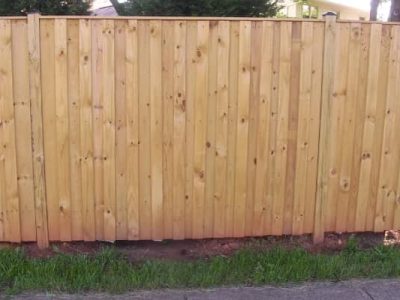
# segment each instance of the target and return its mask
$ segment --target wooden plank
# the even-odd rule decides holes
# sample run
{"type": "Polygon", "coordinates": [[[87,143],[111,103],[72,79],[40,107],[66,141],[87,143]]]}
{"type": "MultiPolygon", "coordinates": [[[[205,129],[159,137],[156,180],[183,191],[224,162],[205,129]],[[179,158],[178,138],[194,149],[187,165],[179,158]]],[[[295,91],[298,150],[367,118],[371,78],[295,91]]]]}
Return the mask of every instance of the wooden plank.
{"type": "Polygon", "coordinates": [[[363,146],[362,147],[361,162],[359,184],[359,189],[357,203],[355,230],[358,231],[364,231],[366,222],[369,194],[369,188],[371,183],[372,161],[380,158],[372,156],[375,141],[376,119],[376,111],[378,100],[378,81],[380,54],[380,47],[378,47],[381,43],[382,25],[371,25],[370,49],[368,67],[366,107],[364,118],[363,146]]]}
{"type": "MultiPolygon", "coordinates": [[[[82,213],[83,239],[86,241],[94,241],[96,236],[95,225],[95,216],[94,207],[95,203],[94,196],[94,174],[93,151],[93,129],[92,106],[93,102],[92,95],[92,78],[91,74],[92,68],[91,29],[91,24],[89,20],[79,20],[79,27],[79,88],[80,92],[79,96],[80,100],[80,131],[81,153],[81,163],[82,213]]],[[[111,83],[107,81],[107,86],[111,83]]]]}
{"type": "Polygon", "coordinates": [[[229,91],[229,59],[230,37],[230,23],[222,20],[218,25],[217,65],[217,78],[216,121],[215,161],[215,172],[214,201],[214,224],[213,237],[225,237],[225,232],[227,193],[227,153],[228,131],[228,113],[229,91]]]}
{"type": "Polygon", "coordinates": [[[339,178],[342,155],[344,122],[343,122],[346,105],[347,93],[346,89],[347,83],[348,62],[349,62],[348,52],[350,33],[350,28],[348,23],[339,25],[337,32],[337,39],[335,55],[335,67],[333,88],[333,92],[331,98],[332,108],[331,121],[330,125],[331,129],[330,139],[329,143],[330,147],[329,165],[328,186],[328,196],[325,207],[326,214],[325,223],[326,231],[335,231],[337,222],[337,213],[340,203],[338,200],[340,196],[340,178],[339,178]]]}
{"type": "Polygon", "coordinates": [[[356,108],[357,113],[355,119],[355,133],[353,143],[353,155],[352,174],[350,190],[350,196],[347,214],[347,231],[355,231],[356,212],[359,187],[359,181],[361,162],[362,145],[364,117],[366,106],[366,97],[368,69],[369,51],[369,45],[370,47],[369,39],[370,27],[363,24],[360,29],[360,41],[358,47],[360,47],[359,56],[358,80],[357,93],[355,94],[356,108]]]}
{"type": "Polygon", "coordinates": [[[273,25],[273,44],[272,67],[272,89],[271,96],[269,128],[268,149],[267,166],[268,164],[266,188],[265,187],[264,196],[266,200],[266,210],[264,224],[264,234],[273,234],[273,221],[274,217],[273,213],[273,209],[275,201],[280,201],[279,199],[275,199],[275,191],[276,187],[275,182],[276,158],[277,146],[277,134],[278,114],[277,116],[279,101],[279,93],[280,53],[281,41],[280,43],[281,35],[281,24],[278,22],[273,25]]]}
{"type": "Polygon", "coordinates": [[[336,219],[336,230],[340,232],[346,231],[347,227],[347,213],[341,213],[341,211],[348,211],[349,203],[351,196],[351,187],[355,184],[352,180],[353,176],[353,172],[352,168],[354,155],[353,157],[355,135],[355,131],[357,111],[357,89],[359,77],[358,75],[360,59],[359,61],[361,46],[360,40],[361,34],[361,28],[360,24],[351,24],[350,31],[350,35],[348,55],[348,67],[346,89],[346,106],[343,119],[344,129],[342,136],[341,163],[339,169],[339,192],[338,213],[336,219]]]}
{"type": "Polygon", "coordinates": [[[104,216],[104,239],[108,241],[114,241],[116,238],[116,152],[115,148],[116,132],[116,119],[115,109],[116,105],[115,92],[115,51],[114,47],[115,31],[115,26],[114,21],[105,21],[103,31],[103,117],[103,153],[104,157],[103,170],[103,174],[104,216]]]}
{"type": "Polygon", "coordinates": [[[29,61],[29,75],[30,97],[31,117],[32,139],[32,155],[34,179],[34,188],[35,210],[37,242],[40,248],[48,247],[49,242],[48,229],[47,207],[46,198],[45,171],[43,131],[42,104],[41,73],[41,66],[40,35],[39,14],[28,15],[28,39],[29,61]]]}
{"type": "Polygon", "coordinates": [[[175,36],[174,43],[174,65],[173,69],[174,87],[174,100],[173,113],[174,117],[173,136],[173,164],[174,176],[173,180],[174,184],[173,197],[173,239],[183,239],[185,236],[185,175],[185,158],[186,114],[186,73],[185,75],[186,61],[185,53],[186,51],[186,23],[182,21],[177,21],[174,25],[175,36]]]}
{"type": "Polygon", "coordinates": [[[82,211],[82,200],[81,195],[82,191],[81,182],[81,165],[80,134],[80,98],[79,84],[80,80],[79,69],[79,20],[71,20],[67,22],[67,42],[68,64],[68,93],[69,129],[70,133],[69,142],[70,156],[69,160],[70,164],[70,180],[71,212],[72,226],[71,230],[72,240],[83,240],[82,211]]]}
{"type": "Polygon", "coordinates": [[[206,132],[206,149],[205,182],[205,191],[204,214],[204,238],[209,238],[213,237],[214,225],[214,214],[219,212],[214,212],[214,199],[215,177],[215,160],[216,120],[216,114],[217,92],[218,58],[217,54],[218,48],[218,22],[214,21],[210,22],[209,35],[209,42],[208,61],[209,65],[208,70],[208,87],[207,96],[206,132]]]}
{"type": "Polygon", "coordinates": [[[186,23],[186,83],[186,112],[185,116],[186,120],[186,133],[185,142],[186,146],[185,153],[185,230],[185,238],[193,238],[193,217],[196,213],[193,204],[193,186],[194,182],[193,178],[194,166],[194,145],[195,123],[195,110],[194,112],[196,97],[196,85],[197,41],[197,22],[191,21],[186,23]]]}
{"type": "Polygon", "coordinates": [[[56,114],[55,89],[55,51],[54,20],[42,20],[40,25],[41,51],[41,67],[42,73],[41,78],[42,82],[46,82],[46,84],[42,84],[43,118],[44,146],[45,156],[45,165],[46,187],[49,238],[52,242],[60,240],[59,216],[57,173],[58,164],[57,149],[57,139],[56,123],[56,114]]]}
{"type": "Polygon", "coordinates": [[[127,201],[127,179],[126,175],[127,171],[127,141],[126,108],[127,104],[126,91],[126,30],[127,22],[122,20],[115,23],[115,100],[116,126],[115,141],[116,169],[116,217],[116,239],[121,240],[126,240],[128,236],[127,201]]]}
{"type": "Polygon", "coordinates": [[[206,153],[207,106],[208,78],[208,74],[209,60],[208,56],[209,44],[209,21],[202,21],[197,23],[197,30],[196,69],[196,88],[195,93],[196,97],[194,105],[194,121],[195,125],[194,144],[194,164],[193,199],[193,224],[192,238],[204,238],[205,194],[205,171],[206,163],[205,159],[206,153]]]}
{"type": "Polygon", "coordinates": [[[288,129],[287,152],[286,172],[285,179],[285,194],[284,198],[285,204],[283,220],[284,224],[283,231],[286,234],[291,234],[293,227],[294,199],[295,195],[295,190],[296,172],[300,172],[300,169],[296,169],[297,161],[298,138],[299,108],[300,83],[301,63],[301,48],[305,46],[302,43],[302,23],[292,23],[290,69],[290,87],[289,96],[288,119],[288,129]]]}
{"type": "Polygon", "coordinates": [[[256,157],[258,141],[257,138],[259,106],[260,90],[260,75],[261,71],[260,64],[261,60],[262,34],[262,22],[251,22],[251,51],[250,74],[250,87],[249,110],[248,144],[247,169],[247,183],[246,202],[245,225],[245,236],[251,236],[253,230],[254,207],[255,198],[254,200],[255,188],[256,166],[258,162],[256,157]]]}
{"type": "Polygon", "coordinates": [[[12,29],[10,20],[0,20],[0,68],[1,72],[0,79],[0,131],[2,138],[0,146],[2,149],[2,163],[4,167],[3,187],[5,190],[3,194],[4,237],[6,241],[17,242],[21,242],[20,210],[18,185],[17,176],[17,158],[15,134],[16,129],[15,124],[14,104],[13,83],[12,48],[12,29]]]}
{"type": "Polygon", "coordinates": [[[329,156],[330,126],[331,105],[330,100],[333,87],[332,85],[334,69],[334,60],[332,59],[335,50],[336,20],[336,16],[327,16],[325,26],[324,55],[323,59],[324,65],[324,70],[322,82],[321,110],[320,119],[320,132],[318,166],[318,175],[316,195],[315,216],[313,236],[314,243],[319,243],[323,241],[325,228],[324,229],[325,215],[324,208],[327,197],[328,188],[327,183],[327,177],[329,170],[328,160],[329,156]]]}
{"type": "Polygon", "coordinates": [[[313,38],[314,32],[313,23],[302,23],[301,34],[300,73],[299,84],[299,94],[297,131],[296,156],[296,161],[294,187],[292,196],[293,198],[293,210],[292,233],[298,235],[304,233],[305,208],[307,202],[312,200],[307,198],[308,161],[308,157],[310,138],[309,133],[311,129],[309,127],[309,119],[311,103],[312,79],[312,75],[313,67],[312,63],[313,57],[313,38]]]}
{"type": "Polygon", "coordinates": [[[382,26],[380,49],[379,76],[377,90],[378,99],[376,110],[376,115],[375,142],[373,146],[372,155],[373,158],[371,170],[371,176],[369,190],[366,219],[365,230],[370,231],[374,231],[374,226],[379,185],[379,177],[382,152],[382,147],[384,126],[384,122],[386,111],[386,100],[387,86],[388,72],[390,48],[390,26],[382,26]]]}
{"type": "Polygon", "coordinates": [[[137,25],[137,21],[130,20],[128,22],[126,42],[126,57],[127,61],[126,72],[126,95],[127,101],[126,105],[127,123],[127,141],[128,145],[127,154],[127,198],[128,206],[127,210],[128,220],[128,240],[137,240],[139,237],[139,156],[139,115],[138,66],[138,46],[137,25]]]}
{"type": "Polygon", "coordinates": [[[163,237],[163,189],[162,166],[162,89],[160,84],[162,77],[162,51],[161,46],[162,34],[161,21],[151,21],[149,25],[150,27],[150,80],[149,84],[150,88],[150,115],[151,163],[151,196],[152,218],[152,240],[161,240],[163,237]]]}
{"type": "Polygon", "coordinates": [[[272,209],[273,214],[272,225],[272,234],[277,235],[283,234],[284,225],[285,191],[288,138],[288,126],[290,90],[291,51],[292,24],[288,22],[282,22],[280,29],[281,36],[280,41],[279,66],[279,82],[277,116],[277,135],[275,160],[276,160],[274,180],[275,187],[273,188],[274,201],[272,209]]]}
{"type": "Polygon", "coordinates": [[[67,58],[67,21],[64,19],[57,19],[54,24],[55,44],[55,91],[56,113],[56,123],[57,139],[56,143],[58,162],[57,175],[58,197],[59,212],[60,236],[60,241],[71,241],[72,237],[71,229],[71,202],[70,191],[69,138],[68,98],[67,58]]]}
{"type": "Polygon", "coordinates": [[[230,25],[230,36],[229,59],[229,83],[228,90],[229,94],[228,107],[228,130],[227,153],[226,194],[227,200],[225,208],[226,209],[225,230],[225,236],[230,237],[234,237],[234,219],[235,197],[235,186],[236,164],[236,147],[237,139],[236,135],[238,99],[238,87],[239,61],[238,62],[239,52],[240,22],[232,22],[230,25]]]}
{"type": "Polygon", "coordinates": [[[99,20],[92,23],[92,60],[93,106],[93,131],[94,179],[95,217],[96,240],[104,240],[104,206],[103,183],[103,161],[104,163],[103,154],[103,104],[104,100],[103,89],[103,36],[104,20],[99,20]]]}
{"type": "Polygon", "coordinates": [[[386,99],[386,111],[382,147],[383,154],[381,158],[381,165],[378,196],[376,209],[375,224],[375,231],[391,230],[394,219],[394,210],[397,196],[395,192],[398,184],[397,179],[398,174],[399,152],[399,143],[396,137],[396,128],[398,128],[399,113],[399,108],[398,99],[400,90],[397,83],[399,78],[400,60],[398,50],[398,45],[400,41],[400,37],[397,26],[391,27],[391,41],[389,61],[390,61],[388,72],[387,90],[386,99]]]}
{"type": "Polygon", "coordinates": [[[251,66],[251,22],[244,21],[240,23],[239,51],[238,86],[238,115],[237,119],[236,156],[235,196],[234,221],[234,231],[233,233],[235,237],[241,237],[245,235],[245,216],[247,192],[247,169],[248,147],[249,106],[250,94],[251,66]]]}
{"type": "Polygon", "coordinates": [[[304,233],[313,233],[315,215],[314,217],[316,198],[317,181],[318,161],[318,153],[320,129],[321,97],[323,69],[324,34],[324,24],[320,23],[314,23],[313,38],[312,82],[309,118],[309,135],[308,140],[309,146],[307,156],[308,165],[307,176],[306,200],[304,216],[304,233]]]}
{"type": "Polygon", "coordinates": [[[150,155],[151,151],[150,144],[150,82],[150,47],[149,38],[150,30],[148,22],[140,21],[142,22],[138,22],[138,45],[140,45],[138,54],[139,68],[139,124],[139,197],[140,201],[139,208],[139,216],[140,239],[152,239],[152,223],[151,188],[151,172],[150,155]]]}
{"type": "Polygon", "coordinates": [[[270,132],[270,122],[272,95],[273,55],[273,32],[274,22],[263,22],[262,26],[261,49],[259,98],[258,119],[257,139],[256,162],[255,186],[254,199],[254,212],[253,219],[252,234],[258,236],[264,235],[265,225],[267,217],[267,207],[268,203],[266,189],[267,191],[268,173],[268,156],[269,158],[268,144],[270,132]]]}
{"type": "Polygon", "coordinates": [[[29,96],[29,58],[27,32],[27,24],[26,20],[16,20],[11,23],[12,27],[12,48],[13,88],[15,111],[15,119],[17,163],[18,186],[20,202],[21,240],[31,242],[36,241],[35,221],[34,192],[33,179],[33,164],[31,152],[32,148],[31,131],[29,96]]]}
{"type": "Polygon", "coordinates": [[[174,38],[175,32],[175,25],[174,21],[163,21],[162,26],[163,41],[162,42],[162,76],[163,102],[162,106],[163,112],[163,201],[164,239],[173,239],[173,216],[174,212],[173,208],[174,202],[173,190],[174,186],[173,163],[173,142],[174,120],[174,63],[175,57],[174,52],[175,42],[174,38]]]}

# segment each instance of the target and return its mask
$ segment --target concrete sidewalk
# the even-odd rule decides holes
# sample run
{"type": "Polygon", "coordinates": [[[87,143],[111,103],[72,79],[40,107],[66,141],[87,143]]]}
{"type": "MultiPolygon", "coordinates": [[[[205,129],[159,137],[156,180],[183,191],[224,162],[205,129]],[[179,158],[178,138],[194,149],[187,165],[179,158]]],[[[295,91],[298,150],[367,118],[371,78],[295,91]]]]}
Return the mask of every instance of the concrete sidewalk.
{"type": "Polygon", "coordinates": [[[81,295],[54,295],[48,294],[26,295],[17,296],[13,299],[94,299],[127,299],[178,300],[184,300],[189,299],[193,300],[204,299],[215,300],[270,299],[289,300],[293,299],[300,300],[334,300],[332,299],[347,300],[396,300],[400,299],[400,278],[397,280],[382,280],[360,281],[356,280],[336,283],[312,283],[282,287],[273,287],[269,286],[263,287],[218,288],[214,289],[192,290],[174,290],[152,291],[143,291],[120,295],[93,294],[81,295]]]}

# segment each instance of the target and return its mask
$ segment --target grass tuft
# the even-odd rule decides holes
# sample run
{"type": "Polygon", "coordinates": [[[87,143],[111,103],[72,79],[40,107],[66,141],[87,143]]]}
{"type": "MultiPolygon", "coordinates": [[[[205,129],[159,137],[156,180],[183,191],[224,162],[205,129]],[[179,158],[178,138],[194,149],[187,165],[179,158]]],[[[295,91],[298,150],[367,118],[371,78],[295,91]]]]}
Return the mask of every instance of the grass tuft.
{"type": "Polygon", "coordinates": [[[240,251],[229,257],[214,257],[207,261],[203,260],[190,262],[148,261],[141,264],[132,264],[114,248],[104,248],[94,256],[82,255],[70,255],[60,254],[47,259],[29,259],[21,249],[6,249],[0,251],[0,290],[7,293],[12,294],[29,291],[65,292],[71,293],[88,292],[103,292],[120,293],[140,289],[210,287],[217,286],[244,285],[279,284],[290,282],[299,282],[321,280],[331,280],[335,281],[356,278],[387,278],[400,276],[400,248],[388,246],[381,246],[366,250],[359,249],[356,239],[350,241],[342,252],[333,255],[323,254],[311,254],[301,249],[289,250],[277,248],[261,252],[249,249],[240,251]]]}

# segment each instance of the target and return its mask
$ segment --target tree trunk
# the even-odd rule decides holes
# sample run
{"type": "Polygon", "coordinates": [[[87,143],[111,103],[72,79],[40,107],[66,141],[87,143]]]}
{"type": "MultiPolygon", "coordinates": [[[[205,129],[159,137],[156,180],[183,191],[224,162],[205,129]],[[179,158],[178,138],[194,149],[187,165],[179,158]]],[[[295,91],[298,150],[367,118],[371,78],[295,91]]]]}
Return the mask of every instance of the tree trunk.
{"type": "Polygon", "coordinates": [[[380,0],[371,0],[371,4],[370,17],[370,21],[376,21],[377,19],[377,12],[380,0]]]}
{"type": "Polygon", "coordinates": [[[400,22],[400,0],[392,0],[391,3],[391,8],[390,12],[389,21],[396,22],[400,22]]]}

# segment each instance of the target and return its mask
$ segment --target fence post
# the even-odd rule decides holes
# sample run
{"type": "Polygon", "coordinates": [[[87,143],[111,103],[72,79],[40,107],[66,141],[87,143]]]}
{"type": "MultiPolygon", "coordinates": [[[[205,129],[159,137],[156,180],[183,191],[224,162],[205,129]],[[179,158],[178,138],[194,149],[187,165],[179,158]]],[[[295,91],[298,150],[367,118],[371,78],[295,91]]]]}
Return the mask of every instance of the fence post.
{"type": "Polygon", "coordinates": [[[44,142],[43,133],[42,99],[41,84],[41,65],[40,61],[41,57],[40,50],[40,15],[37,13],[28,14],[28,38],[29,60],[29,87],[30,97],[31,123],[32,133],[31,131],[33,161],[34,183],[35,216],[36,220],[36,237],[39,248],[45,248],[49,246],[48,232],[47,211],[46,191],[45,180],[44,142]]]}
{"type": "Polygon", "coordinates": [[[336,35],[336,14],[329,12],[324,15],[325,23],[324,48],[323,63],[322,93],[321,98],[320,123],[318,163],[318,168],[317,183],[314,228],[313,239],[314,243],[323,243],[325,228],[324,229],[325,204],[327,197],[329,165],[329,149],[331,118],[331,98],[333,86],[334,66],[334,58],[336,35]]]}

